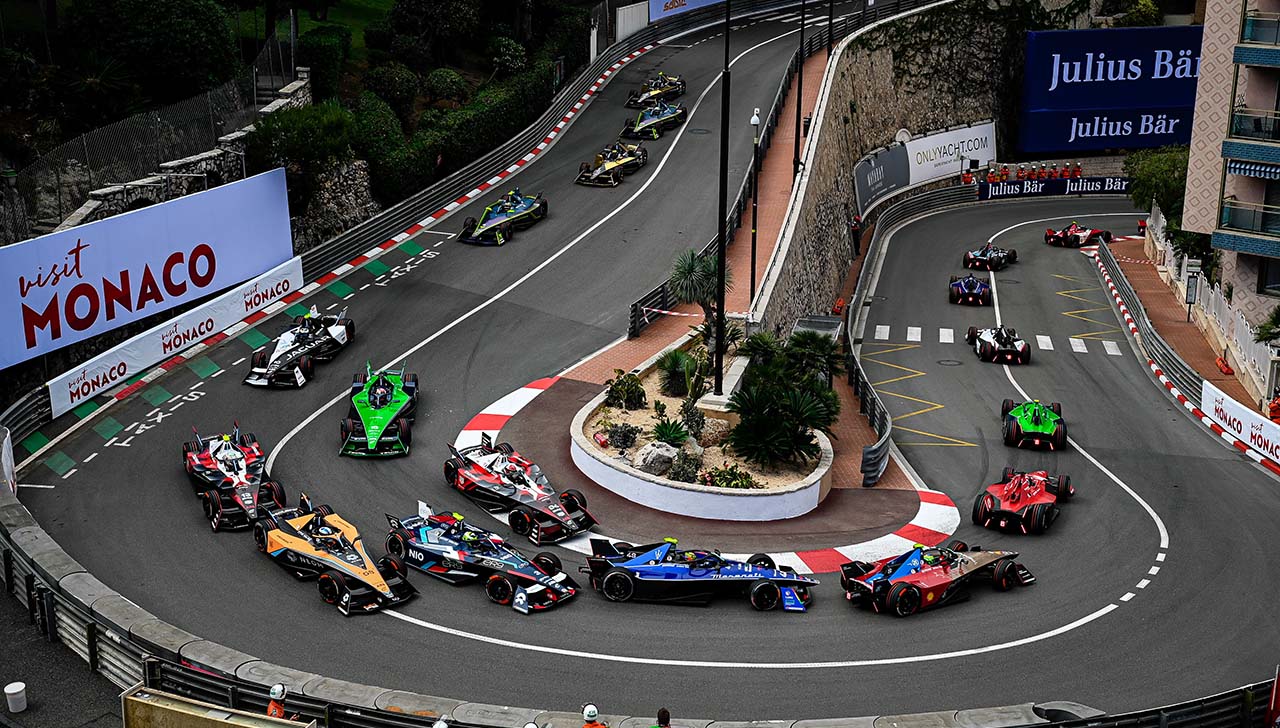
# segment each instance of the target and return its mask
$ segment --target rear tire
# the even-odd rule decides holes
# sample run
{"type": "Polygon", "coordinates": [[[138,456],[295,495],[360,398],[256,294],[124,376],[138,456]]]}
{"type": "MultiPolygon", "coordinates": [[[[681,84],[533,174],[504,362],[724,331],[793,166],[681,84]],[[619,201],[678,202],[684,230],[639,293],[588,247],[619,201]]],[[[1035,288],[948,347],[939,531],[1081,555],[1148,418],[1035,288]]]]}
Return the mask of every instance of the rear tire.
{"type": "Polygon", "coordinates": [[[411,426],[407,418],[400,417],[395,419],[395,423],[400,440],[406,447],[410,445],[412,441],[412,431],[411,426]]]}
{"type": "Polygon", "coordinates": [[[977,338],[977,327],[973,326],[970,326],[967,331],[965,335],[965,340],[967,344],[972,345],[976,342],[977,338]]]}
{"type": "Polygon", "coordinates": [[[1017,253],[1016,249],[1009,249],[1007,252],[1007,263],[1017,263],[1017,253]]]}
{"type": "Polygon", "coordinates": [[[755,553],[747,559],[747,563],[761,568],[773,570],[777,568],[775,562],[769,555],[762,553],[755,553]]]}
{"type": "Polygon", "coordinates": [[[1011,480],[1015,473],[1014,468],[1010,466],[1005,466],[1002,470],[1001,478],[1000,483],[1007,483],[1011,480]]]}
{"type": "Polygon", "coordinates": [[[1015,407],[1015,402],[1011,399],[1005,399],[1002,401],[1001,410],[1001,416],[1004,417],[1008,415],[1015,407]]]}
{"type": "Polygon", "coordinates": [[[627,602],[634,596],[635,584],[629,572],[615,568],[607,572],[601,581],[600,588],[602,595],[608,600],[614,602],[627,602]]]}
{"type": "Polygon", "coordinates": [[[346,333],[348,345],[356,339],[356,326],[354,321],[350,319],[339,319],[337,322],[338,325],[343,327],[346,333]]]}
{"type": "Polygon", "coordinates": [[[1024,517],[1024,525],[1028,533],[1037,535],[1046,532],[1050,525],[1051,511],[1052,506],[1046,503],[1038,503],[1031,506],[1026,513],[1024,517]]]}
{"type": "Polygon", "coordinates": [[[886,598],[886,605],[891,613],[899,617],[907,617],[918,611],[922,600],[920,590],[912,584],[900,583],[894,585],[890,590],[886,598]]]}
{"type": "Polygon", "coordinates": [[[952,286],[949,290],[949,303],[954,304],[958,304],[960,300],[960,295],[958,291],[952,286]]]}
{"type": "Polygon", "coordinates": [[[1054,402],[1049,405],[1049,409],[1061,418],[1062,412],[1061,404],[1057,402],[1054,402]]]}
{"type": "Polygon", "coordinates": [[[563,566],[561,561],[556,554],[549,552],[540,552],[534,556],[532,562],[550,577],[563,571],[563,566]]]}
{"type": "Polygon", "coordinates": [[[1051,483],[1047,490],[1056,497],[1058,501],[1063,501],[1070,500],[1075,494],[1069,475],[1059,475],[1056,484],[1051,483]]]}
{"type": "Polygon", "coordinates": [[[993,344],[984,342],[979,345],[978,356],[980,361],[991,362],[995,360],[996,354],[996,350],[993,344]]]}
{"type": "Polygon", "coordinates": [[[974,502],[971,516],[974,524],[980,526],[985,526],[991,516],[990,505],[990,495],[984,492],[978,495],[974,502]]]}
{"type": "Polygon", "coordinates": [[[1055,450],[1065,450],[1067,445],[1067,438],[1066,427],[1064,423],[1059,422],[1055,427],[1051,437],[1051,441],[1055,450]]]}

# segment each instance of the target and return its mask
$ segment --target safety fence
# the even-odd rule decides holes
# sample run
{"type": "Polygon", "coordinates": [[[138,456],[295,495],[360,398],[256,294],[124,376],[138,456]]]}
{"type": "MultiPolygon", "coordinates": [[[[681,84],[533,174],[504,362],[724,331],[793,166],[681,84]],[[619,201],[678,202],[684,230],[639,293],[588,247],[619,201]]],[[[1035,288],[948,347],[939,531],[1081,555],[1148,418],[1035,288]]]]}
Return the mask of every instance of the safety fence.
{"type": "Polygon", "coordinates": [[[1255,341],[1256,330],[1241,310],[1235,307],[1227,300],[1220,284],[1211,284],[1202,275],[1198,280],[1197,303],[1223,339],[1234,343],[1239,359],[1247,368],[1249,373],[1264,393],[1269,393],[1268,380],[1272,360],[1276,355],[1276,349],[1272,345],[1255,341]]]}
{"type": "MultiPolygon", "coordinates": [[[[1048,726],[1055,728],[1272,728],[1264,725],[1268,701],[1273,682],[1268,680],[1227,691],[1208,697],[1153,709],[1093,718],[1058,721],[1048,724],[1034,724],[1041,728],[1048,726]]],[[[1031,726],[1018,726],[1015,728],[1031,728],[1031,726]]]]}

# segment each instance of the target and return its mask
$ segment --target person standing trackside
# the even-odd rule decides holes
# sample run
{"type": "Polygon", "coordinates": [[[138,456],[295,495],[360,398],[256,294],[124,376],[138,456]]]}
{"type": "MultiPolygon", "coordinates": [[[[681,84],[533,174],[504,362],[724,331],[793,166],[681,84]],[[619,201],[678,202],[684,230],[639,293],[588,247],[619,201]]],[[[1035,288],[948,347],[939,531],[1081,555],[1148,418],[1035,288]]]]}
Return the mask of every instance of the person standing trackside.
{"type": "Polygon", "coordinates": [[[1027,179],[1027,170],[1025,164],[1019,164],[1019,166],[1016,174],[1016,178],[1019,182],[1027,179]]]}
{"type": "Polygon", "coordinates": [[[587,703],[583,707],[582,713],[584,721],[583,728],[607,728],[607,724],[602,722],[598,721],[599,713],[597,706],[591,703],[587,703]]]}
{"type": "Polygon", "coordinates": [[[299,714],[295,713],[291,715],[286,714],[284,706],[284,701],[287,694],[287,690],[283,684],[277,683],[270,688],[269,695],[270,698],[267,709],[267,716],[273,718],[289,720],[298,720],[299,714]]]}
{"type": "Polygon", "coordinates": [[[657,715],[657,724],[652,728],[670,728],[670,714],[667,708],[663,707],[658,710],[657,715]]]}

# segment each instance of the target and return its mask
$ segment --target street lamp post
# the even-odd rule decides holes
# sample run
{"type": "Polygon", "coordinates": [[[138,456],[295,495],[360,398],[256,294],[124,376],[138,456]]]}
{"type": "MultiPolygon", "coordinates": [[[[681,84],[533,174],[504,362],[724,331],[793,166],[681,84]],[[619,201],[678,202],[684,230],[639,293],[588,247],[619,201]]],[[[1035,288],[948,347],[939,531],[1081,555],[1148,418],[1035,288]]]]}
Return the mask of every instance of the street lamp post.
{"type": "Polygon", "coordinates": [[[752,191],[751,245],[750,262],[750,295],[748,309],[753,302],[756,289],[757,233],[758,188],[759,182],[759,156],[760,130],[761,120],[759,116],[760,108],[755,108],[750,121],[753,128],[752,191]]]}
{"type": "Polygon", "coordinates": [[[804,53],[804,31],[806,19],[805,13],[806,7],[805,0],[801,0],[799,38],[799,44],[796,56],[797,70],[796,101],[793,162],[793,177],[797,175],[800,169],[801,123],[803,100],[803,69],[805,60],[804,53]]]}
{"type": "Polygon", "coordinates": [[[722,85],[718,204],[717,216],[715,220],[717,247],[717,291],[714,351],[714,395],[723,396],[723,364],[725,331],[726,241],[729,117],[730,107],[730,43],[731,17],[730,0],[725,0],[724,34],[724,65],[722,73],[722,85]]]}

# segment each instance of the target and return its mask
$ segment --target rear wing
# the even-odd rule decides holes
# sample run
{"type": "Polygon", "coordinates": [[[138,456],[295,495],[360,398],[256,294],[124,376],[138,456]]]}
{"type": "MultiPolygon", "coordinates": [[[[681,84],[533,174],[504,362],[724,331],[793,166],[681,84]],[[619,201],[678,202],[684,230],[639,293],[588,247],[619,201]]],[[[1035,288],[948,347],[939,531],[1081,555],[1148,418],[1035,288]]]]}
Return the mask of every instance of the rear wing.
{"type": "Polygon", "coordinates": [[[392,530],[405,529],[412,529],[426,524],[429,517],[435,513],[429,505],[422,501],[418,501],[418,512],[414,515],[402,518],[397,518],[389,514],[383,513],[388,522],[389,526],[392,530]]]}
{"type": "Polygon", "coordinates": [[[590,538],[590,543],[593,556],[600,558],[621,557],[622,555],[609,539],[595,538],[590,538]]]}

